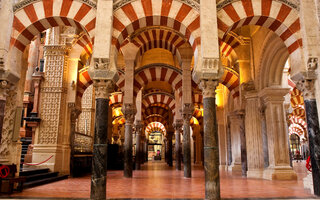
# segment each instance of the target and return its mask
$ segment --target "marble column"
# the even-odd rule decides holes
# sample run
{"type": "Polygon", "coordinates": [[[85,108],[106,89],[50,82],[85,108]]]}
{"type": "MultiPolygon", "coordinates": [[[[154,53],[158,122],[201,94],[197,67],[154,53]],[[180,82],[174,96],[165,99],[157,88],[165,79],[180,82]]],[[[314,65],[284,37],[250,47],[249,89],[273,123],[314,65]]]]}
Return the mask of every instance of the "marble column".
{"type": "Polygon", "coordinates": [[[176,163],[176,170],[181,170],[181,139],[180,134],[181,136],[181,130],[183,123],[184,122],[180,119],[178,120],[176,120],[174,124],[173,125],[173,126],[175,130],[175,147],[176,163]]]}
{"type": "Polygon", "coordinates": [[[290,161],[288,147],[288,135],[286,126],[286,122],[284,104],[284,96],[290,92],[288,88],[269,87],[263,89],[259,94],[266,108],[265,111],[266,125],[268,143],[269,161],[269,167],[265,169],[263,174],[263,178],[271,180],[296,180],[297,176],[290,165],[290,161]]]}
{"type": "Polygon", "coordinates": [[[137,120],[135,125],[136,139],[136,151],[135,168],[136,170],[140,170],[141,168],[141,164],[143,163],[142,150],[142,132],[143,125],[141,121],[139,120],[137,120]]]}
{"type": "Polygon", "coordinates": [[[173,165],[173,154],[172,156],[173,152],[173,145],[172,141],[173,137],[173,133],[172,132],[168,132],[167,134],[168,148],[168,164],[171,168],[173,165]]]}
{"type": "Polygon", "coordinates": [[[230,125],[230,121],[228,118],[227,123],[227,153],[228,161],[228,165],[229,167],[232,163],[232,151],[231,138],[230,125]]]}
{"type": "Polygon", "coordinates": [[[136,112],[136,110],[135,105],[131,104],[127,103],[129,104],[124,104],[122,111],[124,115],[126,121],[125,122],[125,133],[124,152],[124,177],[128,178],[132,178],[133,163],[132,158],[132,140],[133,128],[133,124],[136,112]]]}
{"type": "Polygon", "coordinates": [[[219,164],[219,146],[217,124],[216,113],[215,94],[215,90],[219,82],[218,80],[201,80],[200,85],[200,89],[202,90],[203,94],[204,121],[204,158],[205,180],[205,199],[210,199],[220,200],[220,187],[219,164]]]}
{"type": "Polygon", "coordinates": [[[320,197],[320,138],[319,121],[317,105],[315,93],[315,78],[312,77],[312,79],[307,78],[298,82],[297,87],[303,94],[305,107],[306,111],[307,126],[309,141],[309,145],[310,155],[312,170],[312,175],[314,194],[320,197]]]}
{"type": "Polygon", "coordinates": [[[107,161],[107,147],[108,125],[108,117],[109,99],[109,95],[113,87],[112,81],[108,80],[104,80],[100,81],[94,80],[94,84],[96,104],[95,127],[94,141],[93,150],[92,169],[91,184],[91,190],[90,199],[106,199],[106,183],[107,161]]]}
{"type": "Polygon", "coordinates": [[[190,120],[192,116],[193,112],[194,109],[192,104],[183,104],[182,112],[183,122],[183,151],[184,173],[184,177],[189,178],[191,178],[191,172],[192,168],[191,163],[191,152],[190,126],[190,120]]]}

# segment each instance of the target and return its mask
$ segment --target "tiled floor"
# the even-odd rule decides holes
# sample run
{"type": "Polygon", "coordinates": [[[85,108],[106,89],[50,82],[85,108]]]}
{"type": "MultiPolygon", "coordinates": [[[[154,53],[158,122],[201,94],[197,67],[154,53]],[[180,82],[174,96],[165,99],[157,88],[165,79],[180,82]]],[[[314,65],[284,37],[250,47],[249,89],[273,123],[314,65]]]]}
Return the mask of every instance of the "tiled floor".
{"type": "MultiPolygon", "coordinates": [[[[134,171],[132,179],[123,178],[123,171],[108,171],[107,188],[107,196],[112,199],[123,198],[164,198],[168,199],[175,198],[204,198],[204,173],[202,167],[194,167],[191,180],[183,178],[183,171],[177,171],[172,168],[167,167],[166,163],[160,162],[149,162],[143,166],[142,171],[134,171]]],[[[279,198],[299,198],[299,199],[314,198],[315,197],[303,188],[302,178],[307,174],[303,163],[297,163],[294,167],[298,174],[298,181],[270,181],[266,180],[242,178],[239,174],[231,174],[221,170],[221,194],[222,198],[238,199],[245,198],[255,199],[270,198],[274,199],[279,198]]],[[[24,190],[22,193],[15,193],[9,198],[29,198],[34,197],[38,199],[51,198],[89,198],[90,194],[90,176],[79,178],[73,178],[53,183],[24,190]]]]}

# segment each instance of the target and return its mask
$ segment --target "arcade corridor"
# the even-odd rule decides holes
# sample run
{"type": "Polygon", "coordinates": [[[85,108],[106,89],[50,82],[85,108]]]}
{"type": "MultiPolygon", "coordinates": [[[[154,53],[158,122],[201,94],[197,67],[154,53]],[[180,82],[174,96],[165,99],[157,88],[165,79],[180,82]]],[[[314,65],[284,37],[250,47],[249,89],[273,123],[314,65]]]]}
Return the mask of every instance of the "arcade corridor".
{"type": "MultiPolygon", "coordinates": [[[[183,171],[176,171],[174,167],[170,168],[164,162],[158,161],[153,162],[149,162],[143,165],[141,171],[134,171],[133,175],[133,179],[123,178],[123,171],[108,171],[107,186],[107,196],[112,199],[115,198],[204,198],[204,172],[200,166],[193,167],[193,176],[190,180],[183,177],[183,171]]],[[[304,166],[304,162],[294,163],[294,169],[298,175],[298,181],[272,181],[257,179],[242,178],[240,174],[234,174],[228,173],[224,170],[220,170],[221,176],[221,194],[222,198],[265,198],[300,198],[298,199],[315,198],[309,192],[303,189],[302,179],[307,173],[304,166]]],[[[89,198],[90,194],[90,175],[80,178],[73,178],[25,190],[21,193],[14,194],[10,198],[18,197],[33,198],[42,198],[46,197],[55,198],[89,198]]]]}

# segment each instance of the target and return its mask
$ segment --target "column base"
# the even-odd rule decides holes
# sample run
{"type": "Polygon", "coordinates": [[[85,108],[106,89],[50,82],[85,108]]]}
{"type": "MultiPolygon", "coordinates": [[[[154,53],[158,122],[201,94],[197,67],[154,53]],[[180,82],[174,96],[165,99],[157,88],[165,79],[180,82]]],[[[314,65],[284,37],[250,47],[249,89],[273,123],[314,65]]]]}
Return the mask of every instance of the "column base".
{"type": "Polygon", "coordinates": [[[247,178],[256,178],[260,179],[263,178],[263,174],[264,170],[262,169],[253,169],[249,170],[248,168],[247,174],[247,178]]]}
{"type": "Polygon", "coordinates": [[[264,170],[263,175],[263,179],[272,180],[297,180],[297,175],[295,171],[289,166],[277,166],[275,167],[268,167],[268,168],[264,170]]]}
{"type": "Polygon", "coordinates": [[[219,170],[228,171],[228,166],[224,164],[223,165],[219,165],[219,170]]]}
{"type": "Polygon", "coordinates": [[[242,168],[241,163],[233,163],[229,166],[228,167],[228,171],[237,172],[241,172],[242,170],[242,168]]]}
{"type": "Polygon", "coordinates": [[[310,190],[310,193],[313,194],[314,194],[314,189],[313,184],[312,173],[308,173],[308,174],[303,180],[303,184],[305,189],[310,190]]]}

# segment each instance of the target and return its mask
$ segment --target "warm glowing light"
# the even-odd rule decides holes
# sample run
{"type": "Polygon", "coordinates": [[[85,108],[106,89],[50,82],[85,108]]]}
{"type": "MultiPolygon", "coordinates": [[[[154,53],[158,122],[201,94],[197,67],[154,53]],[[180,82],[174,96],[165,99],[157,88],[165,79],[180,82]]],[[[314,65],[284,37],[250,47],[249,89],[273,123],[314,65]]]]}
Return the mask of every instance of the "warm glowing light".
{"type": "Polygon", "coordinates": [[[120,117],[118,116],[123,116],[123,114],[121,110],[121,107],[115,107],[117,108],[113,108],[112,113],[112,117],[115,118],[120,117]]]}

